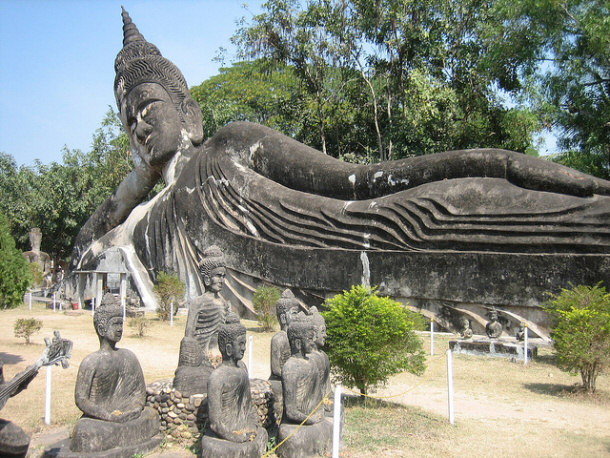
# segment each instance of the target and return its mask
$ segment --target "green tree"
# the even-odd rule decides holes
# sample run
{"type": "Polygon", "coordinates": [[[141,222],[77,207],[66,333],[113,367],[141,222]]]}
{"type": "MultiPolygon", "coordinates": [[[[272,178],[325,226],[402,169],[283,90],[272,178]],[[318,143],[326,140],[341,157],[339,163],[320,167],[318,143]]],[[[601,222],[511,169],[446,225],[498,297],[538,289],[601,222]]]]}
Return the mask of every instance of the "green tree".
{"type": "Polygon", "coordinates": [[[252,300],[254,308],[257,313],[257,320],[262,329],[263,332],[268,332],[273,330],[273,327],[277,320],[274,308],[281,295],[280,291],[276,288],[272,286],[260,286],[255,292],[252,300]]]}
{"type": "Polygon", "coordinates": [[[157,310],[157,315],[162,321],[166,321],[170,318],[171,304],[174,303],[174,314],[177,310],[177,302],[184,296],[185,290],[185,286],[184,284],[177,274],[173,273],[160,272],[157,277],[157,280],[153,290],[160,300],[160,303],[157,310]]]}
{"type": "Polygon", "coordinates": [[[516,78],[522,60],[508,60],[498,53],[499,43],[489,31],[497,2],[436,0],[424,2],[420,0],[383,0],[372,2],[364,0],[312,0],[305,4],[294,0],[271,0],[263,4],[263,13],[254,17],[251,24],[243,23],[234,38],[244,57],[259,57],[293,66],[315,106],[311,113],[318,127],[322,151],[341,156],[358,152],[355,148],[334,152],[328,143],[328,132],[338,132],[358,140],[349,144],[373,152],[381,160],[470,147],[500,147],[535,154],[534,134],[542,128],[539,116],[516,98],[505,96],[522,91],[525,79],[516,78]],[[338,128],[344,118],[352,123],[345,128],[338,128]],[[343,107],[335,115],[332,107],[343,107]]]}
{"type": "Polygon", "coordinates": [[[24,294],[32,282],[32,277],[26,260],[18,249],[15,248],[15,242],[10,233],[8,225],[5,216],[0,213],[0,305],[3,309],[16,307],[22,302],[24,294]]]}
{"type": "Polygon", "coordinates": [[[563,152],[555,157],[559,162],[606,179],[610,178],[610,65],[610,8],[606,0],[539,1],[535,0],[495,0],[492,6],[493,13],[488,20],[486,40],[495,57],[492,65],[516,69],[512,71],[512,80],[518,84],[529,87],[532,105],[547,128],[551,128],[559,135],[559,146],[563,152]],[[526,80],[532,83],[523,85],[526,80]]]}
{"type": "Polygon", "coordinates": [[[211,136],[221,127],[231,121],[248,121],[262,124],[294,137],[300,136],[303,129],[302,102],[302,90],[292,68],[280,65],[269,65],[261,60],[249,62],[238,62],[229,67],[220,69],[219,74],[211,77],[199,85],[190,89],[191,95],[200,106],[202,111],[204,132],[207,137],[211,136]]]}
{"type": "Polygon", "coordinates": [[[15,321],[14,328],[14,333],[15,337],[19,338],[23,338],[26,340],[26,344],[30,345],[30,337],[41,330],[43,324],[42,321],[34,318],[20,318],[15,321]]]}
{"type": "Polygon", "coordinates": [[[561,293],[551,295],[551,300],[543,305],[543,309],[549,313],[554,321],[551,336],[553,340],[559,368],[574,374],[580,373],[585,390],[591,393],[595,391],[597,376],[603,372],[610,362],[610,295],[601,284],[592,287],[581,285],[568,289],[562,289],[561,293]]]}
{"type": "Polygon", "coordinates": [[[401,304],[386,297],[379,297],[376,290],[359,285],[328,300],[323,304],[328,310],[322,313],[326,321],[327,333],[326,345],[330,363],[336,371],[340,380],[348,386],[357,386],[362,396],[366,395],[370,388],[378,384],[386,382],[390,375],[404,371],[408,371],[415,374],[422,374],[425,368],[425,358],[422,348],[422,342],[414,333],[415,314],[404,308],[401,304]]]}

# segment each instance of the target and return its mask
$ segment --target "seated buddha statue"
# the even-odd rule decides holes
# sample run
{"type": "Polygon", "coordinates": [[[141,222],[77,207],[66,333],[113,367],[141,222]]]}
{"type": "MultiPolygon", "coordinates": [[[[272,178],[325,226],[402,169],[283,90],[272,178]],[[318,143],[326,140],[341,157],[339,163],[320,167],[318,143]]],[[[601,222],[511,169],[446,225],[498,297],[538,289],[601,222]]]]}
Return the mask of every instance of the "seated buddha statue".
{"type": "Polygon", "coordinates": [[[202,439],[202,457],[227,458],[241,457],[246,458],[258,458],[265,453],[268,436],[266,430],[259,425],[258,417],[251,399],[248,373],[245,365],[242,360],[246,345],[246,328],[241,324],[237,315],[231,313],[224,324],[220,326],[218,334],[218,343],[222,356],[222,363],[211,374],[208,383],[208,395],[209,427],[202,439]]]}
{"type": "MultiPolygon", "coordinates": [[[[122,309],[117,298],[110,294],[105,294],[100,306],[96,308],[94,316],[94,326],[100,340],[100,349],[84,358],[79,368],[75,388],[75,403],[84,415],[76,422],[69,448],[71,452],[79,456],[115,453],[126,456],[147,451],[157,446],[161,441],[159,416],[153,409],[145,406],[146,396],[146,387],[142,369],[135,354],[129,350],[115,347],[122,337],[123,327],[122,309]]],[[[71,456],[69,452],[59,456],[71,456]]]]}
{"type": "Polygon", "coordinates": [[[324,455],[330,446],[333,424],[331,419],[325,417],[324,413],[323,400],[325,395],[319,369],[319,362],[311,358],[311,354],[315,347],[315,325],[311,317],[300,312],[293,319],[288,327],[287,333],[291,349],[291,356],[285,364],[282,371],[282,380],[284,404],[284,412],[278,435],[278,442],[286,441],[275,451],[279,457],[302,457],[324,455]]]}

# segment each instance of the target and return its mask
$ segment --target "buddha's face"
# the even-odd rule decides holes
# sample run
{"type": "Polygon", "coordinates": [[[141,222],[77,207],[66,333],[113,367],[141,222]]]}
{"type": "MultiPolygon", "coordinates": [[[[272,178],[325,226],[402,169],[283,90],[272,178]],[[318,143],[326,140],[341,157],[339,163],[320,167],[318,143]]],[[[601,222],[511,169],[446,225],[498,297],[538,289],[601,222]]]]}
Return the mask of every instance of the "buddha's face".
{"type": "Polygon", "coordinates": [[[123,321],[122,317],[113,317],[108,320],[104,329],[100,329],[100,336],[104,337],[111,342],[116,343],[120,341],[122,337],[123,327],[123,321]]]}
{"type": "Polygon", "coordinates": [[[233,338],[231,344],[231,349],[232,357],[236,362],[242,359],[244,355],[246,347],[246,334],[240,334],[233,338]]]}
{"type": "Polygon", "coordinates": [[[160,85],[156,83],[142,83],[131,90],[126,97],[124,107],[124,119],[126,123],[126,129],[132,143],[143,160],[151,166],[163,165],[169,161],[177,151],[181,141],[181,135],[182,121],[177,109],[166,90],[160,85]]]}
{"type": "Polygon", "coordinates": [[[305,353],[309,353],[315,349],[315,342],[314,344],[315,337],[315,333],[313,329],[312,329],[305,332],[301,341],[302,343],[303,352],[305,353]]]}
{"type": "Polygon", "coordinates": [[[323,347],[325,344],[327,334],[326,333],[326,326],[317,326],[316,329],[314,342],[316,347],[319,349],[323,347]]]}
{"type": "Polygon", "coordinates": [[[226,269],[223,267],[215,267],[211,272],[209,276],[204,277],[204,282],[206,289],[214,293],[220,293],[223,287],[224,281],[226,274],[226,269]]]}

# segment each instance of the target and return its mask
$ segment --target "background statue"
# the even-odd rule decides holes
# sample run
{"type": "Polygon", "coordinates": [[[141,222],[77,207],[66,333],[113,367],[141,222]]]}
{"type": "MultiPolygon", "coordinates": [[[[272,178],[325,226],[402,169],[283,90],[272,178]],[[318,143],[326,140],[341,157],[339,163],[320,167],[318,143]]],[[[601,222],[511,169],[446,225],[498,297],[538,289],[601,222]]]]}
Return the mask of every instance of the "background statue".
{"type": "Polygon", "coordinates": [[[222,364],[212,372],[208,384],[208,393],[209,427],[202,439],[202,456],[213,458],[221,457],[232,458],[237,457],[250,458],[258,458],[265,453],[268,438],[266,430],[259,425],[258,417],[251,399],[248,373],[245,365],[242,360],[246,346],[246,328],[241,324],[237,315],[230,313],[225,324],[220,327],[218,338],[219,347],[222,354],[222,364]]]}
{"type": "Polygon", "coordinates": [[[610,183],[547,161],[504,150],[488,149],[449,152],[368,165],[343,163],[263,126],[238,122],[229,124],[202,145],[201,115],[178,69],[144,39],[124,11],[124,46],[116,59],[115,93],[120,116],[131,142],[136,168],[84,226],[75,243],[73,267],[93,269],[106,250],[118,246],[124,250],[125,264],[141,289],[153,287],[147,273],[161,270],[177,272],[186,284],[188,297],[200,295],[205,289],[197,270],[203,247],[217,244],[225,253],[228,266],[226,296],[241,313],[248,313],[254,285],[264,283],[283,287],[290,286],[309,304],[320,303],[324,297],[358,283],[379,285],[383,293],[416,306],[448,300],[465,304],[533,306],[544,299],[543,292],[565,286],[567,282],[593,284],[610,276],[610,211],[610,183]],[[167,187],[151,201],[138,207],[161,174],[167,187]]]}
{"type": "MultiPolygon", "coordinates": [[[[55,330],[53,340],[45,338],[46,347],[41,356],[33,365],[29,366],[23,371],[16,375],[9,381],[4,381],[3,366],[3,362],[0,358],[0,410],[3,408],[9,398],[14,396],[26,389],[28,385],[36,376],[42,366],[56,365],[61,363],[63,368],[67,368],[70,365],[68,360],[71,356],[72,342],[61,338],[59,331],[55,330]]],[[[0,419],[0,456],[7,457],[25,457],[29,446],[30,439],[20,427],[9,421],[0,419]]]]}
{"type": "Polygon", "coordinates": [[[226,274],[224,257],[222,251],[216,246],[212,246],[204,251],[200,267],[200,271],[205,289],[204,294],[193,299],[187,303],[188,309],[188,314],[184,337],[181,342],[179,361],[174,380],[174,388],[181,392],[184,396],[207,393],[208,378],[213,369],[209,356],[211,344],[216,345],[218,331],[230,309],[229,305],[220,295],[226,274]]]}
{"type": "Polygon", "coordinates": [[[291,349],[291,356],[285,364],[282,373],[282,380],[284,404],[284,412],[278,435],[278,442],[286,441],[275,451],[279,457],[302,457],[322,455],[327,451],[332,435],[332,421],[324,416],[323,400],[325,396],[323,382],[320,376],[320,368],[319,361],[310,357],[311,353],[316,349],[314,341],[316,337],[315,325],[311,316],[307,316],[300,312],[291,322],[287,331],[291,349]]]}
{"type": "Polygon", "coordinates": [[[123,327],[122,309],[118,299],[108,292],[103,298],[100,306],[96,308],[94,316],[94,326],[100,342],[100,349],[84,358],[79,368],[75,388],[75,403],[84,414],[77,422],[73,432],[68,454],[73,453],[121,453],[125,456],[150,450],[158,445],[161,439],[159,432],[160,422],[157,413],[149,407],[145,407],[146,395],[146,387],[142,370],[135,354],[129,350],[115,347],[122,337],[123,327]]]}
{"type": "Polygon", "coordinates": [[[499,319],[498,312],[492,309],[488,312],[489,320],[486,325],[485,330],[488,337],[494,339],[499,338],[501,335],[503,330],[503,326],[499,319]]]}

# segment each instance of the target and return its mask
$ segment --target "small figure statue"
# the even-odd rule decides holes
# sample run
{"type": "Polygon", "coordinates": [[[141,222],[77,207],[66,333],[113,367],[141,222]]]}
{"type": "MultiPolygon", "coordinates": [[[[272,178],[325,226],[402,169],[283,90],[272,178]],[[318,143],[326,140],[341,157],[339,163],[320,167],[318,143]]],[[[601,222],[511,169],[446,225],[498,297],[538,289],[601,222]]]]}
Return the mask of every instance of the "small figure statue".
{"type": "Polygon", "coordinates": [[[525,327],[523,323],[520,323],[520,324],[516,331],[515,336],[516,340],[519,341],[524,341],[525,339],[525,327]]]}
{"type": "MultiPolygon", "coordinates": [[[[39,370],[42,366],[57,365],[61,363],[62,367],[66,369],[69,365],[68,359],[71,357],[72,342],[61,338],[59,331],[55,330],[53,340],[45,338],[46,347],[41,356],[35,363],[16,375],[9,381],[5,382],[3,372],[3,363],[0,359],[0,409],[2,409],[9,398],[14,396],[27,388],[28,384],[35,378],[39,370]]],[[[9,421],[0,419],[0,456],[5,457],[25,457],[29,446],[30,439],[20,427],[9,421]]]]}
{"type": "MultiPolygon", "coordinates": [[[[52,261],[48,253],[40,251],[42,235],[40,228],[31,228],[29,235],[31,250],[23,253],[23,255],[29,263],[34,263],[38,265],[43,281],[48,277],[50,280],[52,271],[52,261]]],[[[44,287],[50,287],[50,284],[45,284],[44,287]]]]}
{"type": "Polygon", "coordinates": [[[123,327],[123,319],[119,299],[108,293],[103,297],[101,305],[95,310],[94,324],[100,343],[100,349],[84,358],[79,368],[75,388],[75,403],[84,414],[76,423],[70,444],[70,451],[60,452],[57,456],[85,456],[102,452],[108,454],[112,452],[124,456],[145,452],[157,446],[161,441],[159,416],[153,409],[145,406],[146,396],[146,387],[142,369],[135,354],[129,350],[115,347],[122,337],[123,327]]]}
{"type": "Polygon", "coordinates": [[[264,454],[268,438],[266,430],[259,425],[259,420],[251,399],[248,373],[245,365],[242,360],[245,351],[246,341],[246,328],[241,324],[236,314],[230,312],[225,323],[221,325],[218,334],[218,343],[222,356],[222,364],[213,371],[209,378],[207,391],[208,395],[209,427],[202,439],[202,457],[227,458],[241,457],[246,458],[258,458],[264,454]]]}
{"type": "Polygon", "coordinates": [[[328,417],[333,415],[332,406],[332,399],[330,375],[330,364],[328,356],[322,349],[326,341],[326,325],[325,320],[318,311],[317,307],[313,306],[309,310],[309,314],[312,320],[314,328],[314,345],[312,351],[308,355],[313,362],[318,366],[318,370],[319,382],[324,396],[328,395],[328,400],[324,403],[325,413],[328,417]]]}
{"type": "Polygon", "coordinates": [[[230,309],[229,304],[220,296],[226,273],[224,255],[218,246],[212,246],[204,251],[202,260],[199,269],[205,289],[204,294],[195,298],[188,303],[188,314],[184,337],[181,342],[178,367],[176,371],[173,386],[185,396],[189,396],[193,394],[203,394],[207,392],[208,379],[214,368],[209,358],[210,347],[216,345],[218,329],[224,322],[226,316],[230,309]]]}
{"type": "Polygon", "coordinates": [[[498,338],[502,334],[503,328],[502,324],[500,322],[498,317],[498,313],[495,309],[491,309],[488,313],[490,320],[486,325],[486,333],[488,337],[494,339],[498,338]]]}
{"type": "Polygon", "coordinates": [[[473,332],[470,326],[470,321],[466,316],[462,315],[458,318],[458,320],[460,327],[460,334],[463,339],[468,339],[472,338],[473,334],[473,332]]]}
{"type": "Polygon", "coordinates": [[[278,436],[278,442],[286,441],[275,451],[279,457],[303,457],[315,455],[323,455],[328,449],[332,435],[332,422],[324,416],[323,400],[324,396],[318,363],[309,356],[314,350],[315,328],[313,319],[300,312],[290,323],[287,332],[291,348],[292,355],[283,367],[282,377],[284,404],[284,413],[278,436]]]}

